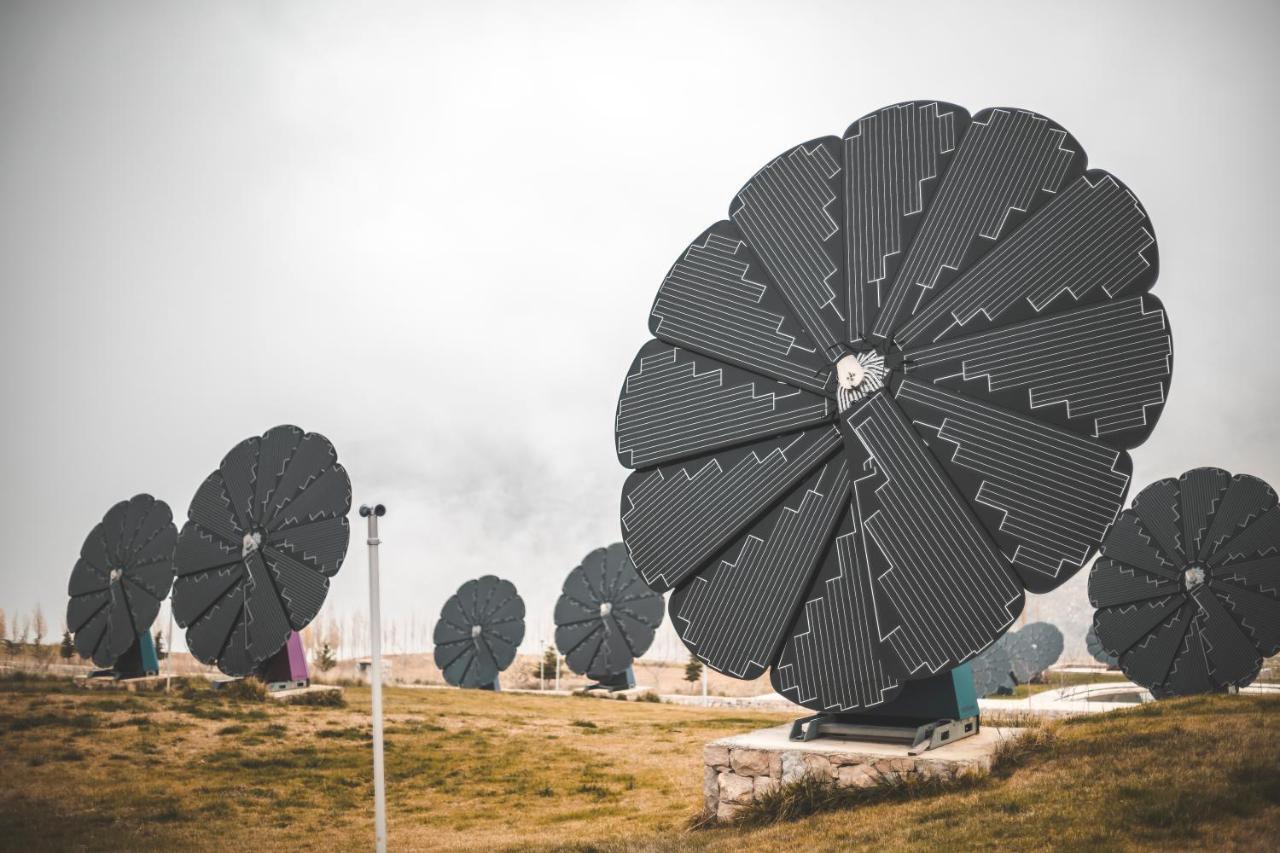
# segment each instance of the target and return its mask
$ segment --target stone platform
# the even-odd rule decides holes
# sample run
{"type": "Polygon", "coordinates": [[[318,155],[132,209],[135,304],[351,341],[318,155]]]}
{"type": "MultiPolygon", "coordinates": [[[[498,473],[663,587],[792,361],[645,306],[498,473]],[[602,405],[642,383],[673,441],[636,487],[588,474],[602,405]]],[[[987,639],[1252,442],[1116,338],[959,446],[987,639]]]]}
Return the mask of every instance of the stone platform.
{"type": "Polygon", "coordinates": [[[636,687],[619,690],[611,691],[601,689],[591,690],[580,688],[573,691],[573,695],[612,700],[641,701],[653,701],[646,698],[650,695],[657,697],[657,692],[653,687],[645,685],[637,685],[636,687]]]}
{"type": "Polygon", "coordinates": [[[305,687],[284,689],[275,691],[268,691],[268,697],[279,702],[288,702],[297,697],[311,694],[336,693],[341,694],[343,690],[341,686],[312,684],[305,687]]]}
{"type": "Polygon", "coordinates": [[[721,820],[731,820],[740,808],[780,784],[790,783],[809,773],[832,778],[840,786],[868,787],[881,781],[914,776],[925,778],[948,778],[989,772],[997,744],[1018,734],[1016,729],[982,728],[978,734],[914,756],[908,754],[908,745],[821,738],[806,742],[789,740],[790,723],[712,742],[704,748],[704,797],[706,811],[721,820]]]}
{"type": "Polygon", "coordinates": [[[118,679],[107,676],[74,676],[73,683],[77,686],[92,689],[119,690],[134,692],[166,689],[174,676],[167,674],[118,679]]]}

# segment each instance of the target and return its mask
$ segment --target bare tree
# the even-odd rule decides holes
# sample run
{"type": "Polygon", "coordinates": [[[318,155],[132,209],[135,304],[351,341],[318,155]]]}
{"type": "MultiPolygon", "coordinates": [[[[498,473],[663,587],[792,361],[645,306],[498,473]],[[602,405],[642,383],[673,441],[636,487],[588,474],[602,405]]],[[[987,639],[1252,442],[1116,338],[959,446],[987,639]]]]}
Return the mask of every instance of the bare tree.
{"type": "Polygon", "coordinates": [[[32,617],[32,623],[34,635],[35,652],[37,656],[43,656],[43,647],[42,642],[45,636],[47,629],[46,621],[41,607],[38,603],[34,609],[32,617]]]}
{"type": "Polygon", "coordinates": [[[342,629],[341,620],[337,619],[330,619],[327,624],[327,631],[324,637],[324,642],[328,644],[336,656],[340,656],[342,652],[343,634],[342,629]]]}
{"type": "Polygon", "coordinates": [[[318,637],[322,635],[323,631],[323,623],[324,617],[321,613],[311,623],[300,632],[300,638],[305,654],[310,657],[314,655],[318,648],[318,637]]]}
{"type": "Polygon", "coordinates": [[[363,656],[368,645],[368,626],[366,617],[358,610],[351,618],[351,649],[354,656],[363,656]]]}
{"type": "Polygon", "coordinates": [[[4,611],[0,608],[0,641],[4,641],[8,638],[7,625],[4,611]]]}

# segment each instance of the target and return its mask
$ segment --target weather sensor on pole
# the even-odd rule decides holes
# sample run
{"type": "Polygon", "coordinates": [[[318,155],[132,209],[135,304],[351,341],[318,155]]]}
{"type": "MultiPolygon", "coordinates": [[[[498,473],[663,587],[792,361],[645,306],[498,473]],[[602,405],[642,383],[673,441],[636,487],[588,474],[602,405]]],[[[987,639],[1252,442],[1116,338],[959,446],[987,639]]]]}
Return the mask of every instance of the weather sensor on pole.
{"type": "Polygon", "coordinates": [[[372,716],[374,785],[375,791],[375,839],[377,853],[385,853],[387,845],[385,786],[384,775],[384,736],[383,729],[379,556],[380,541],[378,530],[378,519],[385,515],[386,509],[383,504],[377,504],[372,507],[363,504],[359,509],[359,515],[367,520],[367,540],[369,564],[372,716]]]}

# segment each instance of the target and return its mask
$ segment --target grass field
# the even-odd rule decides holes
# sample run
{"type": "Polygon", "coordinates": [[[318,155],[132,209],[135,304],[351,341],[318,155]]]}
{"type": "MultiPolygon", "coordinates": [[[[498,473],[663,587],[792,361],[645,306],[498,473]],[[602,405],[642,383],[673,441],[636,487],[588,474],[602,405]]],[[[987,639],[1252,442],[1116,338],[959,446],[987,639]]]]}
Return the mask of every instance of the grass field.
{"type": "MultiPolygon", "coordinates": [[[[881,848],[1256,849],[1272,847],[1280,826],[1280,700],[1250,696],[1218,696],[1169,701],[1102,716],[1058,722],[1038,730],[987,780],[947,790],[898,793],[895,799],[754,828],[687,829],[701,802],[701,746],[710,739],[776,723],[782,715],[590,699],[403,688],[386,691],[390,835],[392,849],[466,848],[657,849],[735,849],[759,845],[828,849],[870,844],[881,848]]],[[[166,694],[86,691],[60,681],[0,679],[0,846],[9,849],[349,849],[371,845],[372,815],[367,690],[347,689],[347,708],[292,707],[225,697],[201,686],[166,694]]]]}
{"type": "MultiPolygon", "coordinates": [[[[1008,698],[1024,698],[1047,691],[1077,685],[1107,682],[1124,682],[1128,679],[1120,672],[1079,673],[1075,672],[1049,672],[1044,675],[1042,681],[1016,685],[1008,698]]],[[[991,696],[995,699],[1007,698],[1003,696],[991,696]]]]}

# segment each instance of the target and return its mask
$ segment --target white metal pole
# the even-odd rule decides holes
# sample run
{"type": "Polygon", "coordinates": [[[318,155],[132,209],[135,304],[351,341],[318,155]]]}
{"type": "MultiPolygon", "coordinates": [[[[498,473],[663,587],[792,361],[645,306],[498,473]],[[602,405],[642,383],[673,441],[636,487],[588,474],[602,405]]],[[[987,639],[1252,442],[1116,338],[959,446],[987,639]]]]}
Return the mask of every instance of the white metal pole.
{"type": "Polygon", "coordinates": [[[372,698],[373,760],[375,803],[375,836],[377,853],[385,853],[387,845],[383,736],[381,645],[380,614],[378,517],[385,514],[385,507],[379,503],[376,507],[361,506],[360,512],[368,521],[369,580],[370,590],[370,619],[372,698]]]}

